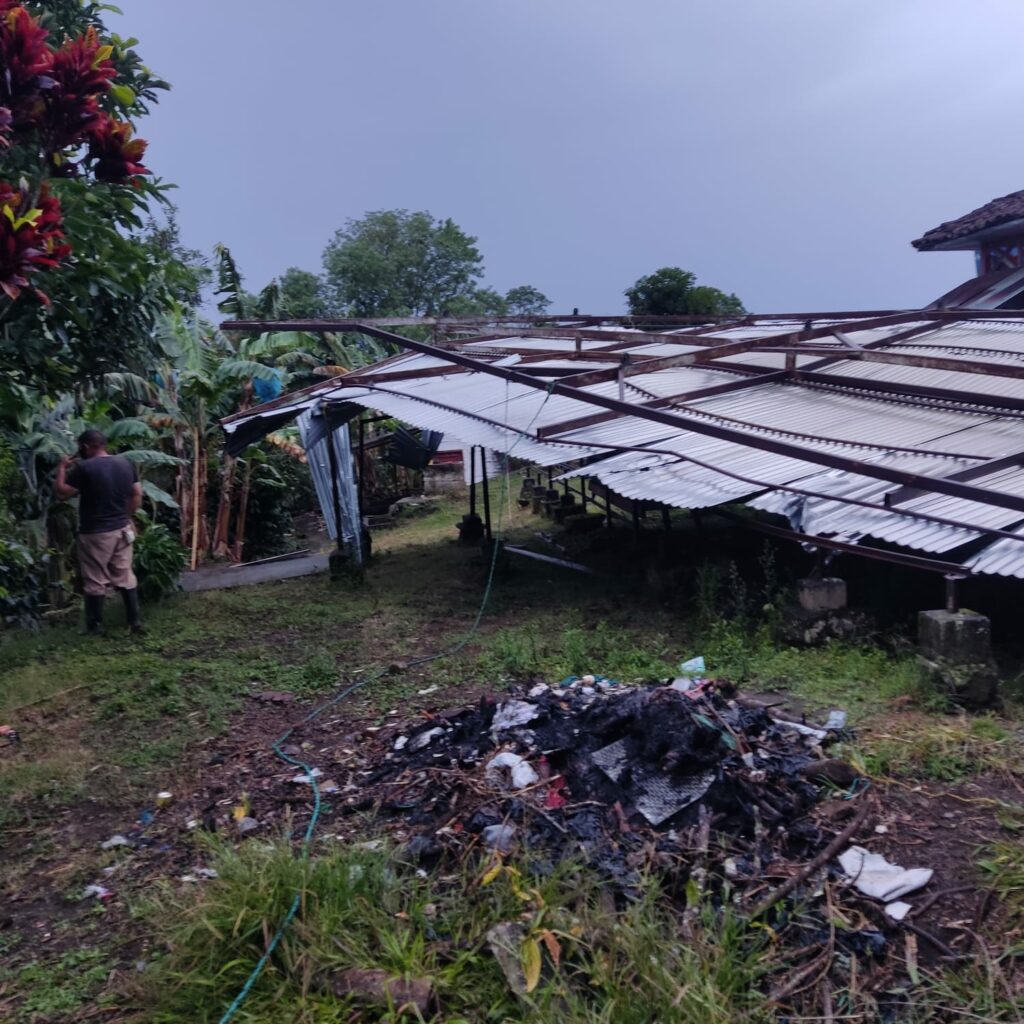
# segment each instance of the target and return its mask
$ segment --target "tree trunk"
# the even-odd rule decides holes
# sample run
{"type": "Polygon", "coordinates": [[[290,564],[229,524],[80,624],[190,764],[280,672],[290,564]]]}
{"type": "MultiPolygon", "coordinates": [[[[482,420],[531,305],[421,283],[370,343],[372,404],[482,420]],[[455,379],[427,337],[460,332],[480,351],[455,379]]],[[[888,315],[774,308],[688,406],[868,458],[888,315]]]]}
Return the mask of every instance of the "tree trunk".
{"type": "Polygon", "coordinates": [[[212,553],[214,558],[226,558],[230,556],[229,535],[236,466],[237,459],[224,453],[222,457],[220,472],[220,486],[214,532],[212,553]]]}
{"type": "Polygon", "coordinates": [[[193,432],[193,461],[191,535],[191,553],[190,566],[193,571],[197,568],[200,536],[200,479],[202,475],[200,471],[201,449],[199,432],[196,428],[193,432]]]}
{"type": "Polygon", "coordinates": [[[245,539],[245,528],[248,502],[251,486],[251,462],[246,459],[238,505],[235,529],[235,537],[233,551],[234,560],[240,563],[243,559],[243,551],[245,539]]]}

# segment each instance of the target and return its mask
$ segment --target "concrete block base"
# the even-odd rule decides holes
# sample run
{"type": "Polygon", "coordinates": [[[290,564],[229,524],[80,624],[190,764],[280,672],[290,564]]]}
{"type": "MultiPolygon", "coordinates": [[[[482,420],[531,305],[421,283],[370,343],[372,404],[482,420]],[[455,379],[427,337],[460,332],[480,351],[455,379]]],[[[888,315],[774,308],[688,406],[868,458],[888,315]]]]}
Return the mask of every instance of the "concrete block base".
{"type": "Polygon", "coordinates": [[[800,607],[806,611],[813,613],[824,613],[842,610],[847,606],[847,585],[844,579],[833,577],[807,578],[797,581],[797,594],[800,607]]]}
{"type": "Polygon", "coordinates": [[[928,610],[919,612],[918,623],[918,641],[921,652],[925,657],[945,659],[955,664],[974,664],[988,662],[991,658],[991,623],[987,617],[971,611],[928,610]]]}
{"type": "Polygon", "coordinates": [[[918,640],[922,662],[934,687],[956,704],[973,709],[990,707],[998,703],[998,672],[991,654],[991,624],[987,617],[971,611],[928,610],[918,613],[918,640]]]}

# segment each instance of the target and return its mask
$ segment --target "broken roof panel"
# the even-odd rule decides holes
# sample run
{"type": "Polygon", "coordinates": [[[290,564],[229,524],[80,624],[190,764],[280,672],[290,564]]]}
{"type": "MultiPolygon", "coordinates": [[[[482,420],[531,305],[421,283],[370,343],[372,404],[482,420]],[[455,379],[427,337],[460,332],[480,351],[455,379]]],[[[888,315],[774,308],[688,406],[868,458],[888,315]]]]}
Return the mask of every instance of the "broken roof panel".
{"type": "Polygon", "coordinates": [[[348,326],[417,350],[224,421],[229,433],[263,415],[277,423],[289,406],[299,409],[320,400],[353,403],[545,466],[577,463],[566,475],[590,475],[626,497],[697,509],[737,501],[786,516],[800,533],[851,540],[872,537],[931,553],[947,552],[991,536],[991,558],[978,557],[973,571],[1009,574],[1024,573],[1024,544],[1001,536],[1024,519],[1024,316],[914,311],[855,318],[828,314],[772,318],[669,333],[598,329],[531,331],[447,342],[444,347],[403,340],[366,324],[348,326]]]}

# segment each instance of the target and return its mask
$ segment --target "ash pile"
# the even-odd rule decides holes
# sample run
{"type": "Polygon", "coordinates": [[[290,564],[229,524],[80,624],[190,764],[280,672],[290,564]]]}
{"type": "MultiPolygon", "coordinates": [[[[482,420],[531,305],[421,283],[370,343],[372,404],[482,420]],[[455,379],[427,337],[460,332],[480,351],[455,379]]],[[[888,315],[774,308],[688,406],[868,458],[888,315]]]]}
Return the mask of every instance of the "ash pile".
{"type": "Polygon", "coordinates": [[[761,702],[743,697],[729,683],[681,678],[666,685],[624,686],[599,677],[587,676],[516,691],[503,699],[483,698],[479,704],[443,711],[396,732],[385,733],[387,752],[348,783],[359,792],[347,800],[348,809],[370,810],[403,827],[409,858],[423,864],[471,845],[505,854],[526,850],[541,865],[569,857],[584,861],[624,889],[630,889],[653,858],[674,859],[701,833],[724,837],[714,845],[726,855],[722,868],[731,878],[760,878],[773,861],[803,862],[817,854],[831,837],[811,813],[825,791],[856,791],[857,773],[845,762],[826,757],[825,750],[843,723],[837,712],[823,729],[783,718],[761,702]]]}

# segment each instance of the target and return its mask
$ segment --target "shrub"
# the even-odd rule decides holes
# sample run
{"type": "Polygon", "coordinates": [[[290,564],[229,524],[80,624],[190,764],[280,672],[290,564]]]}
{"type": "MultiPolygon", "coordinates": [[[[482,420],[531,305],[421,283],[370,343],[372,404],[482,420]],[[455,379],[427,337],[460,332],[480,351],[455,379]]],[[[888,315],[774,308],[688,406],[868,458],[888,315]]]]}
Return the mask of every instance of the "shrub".
{"type": "Polygon", "coordinates": [[[30,548],[13,539],[0,537],[0,619],[7,625],[33,626],[38,623],[40,607],[45,591],[45,579],[47,556],[34,553],[30,548]]]}
{"type": "Polygon", "coordinates": [[[158,600],[175,590],[187,559],[186,549],[164,524],[150,522],[145,516],[139,516],[146,523],[135,544],[134,567],[139,583],[140,596],[146,600],[158,600]]]}

